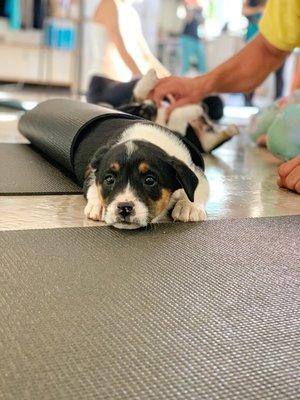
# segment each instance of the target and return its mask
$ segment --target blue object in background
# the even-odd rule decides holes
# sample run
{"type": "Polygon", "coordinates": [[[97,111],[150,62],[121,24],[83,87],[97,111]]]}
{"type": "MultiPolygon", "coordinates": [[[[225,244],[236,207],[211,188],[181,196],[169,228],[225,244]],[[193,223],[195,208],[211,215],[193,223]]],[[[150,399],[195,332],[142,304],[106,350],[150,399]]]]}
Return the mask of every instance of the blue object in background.
{"type": "Polygon", "coordinates": [[[255,37],[259,30],[259,22],[262,16],[262,13],[256,13],[258,14],[254,14],[251,18],[248,18],[248,25],[245,37],[245,41],[247,42],[251,40],[251,39],[255,37]]]}
{"type": "Polygon", "coordinates": [[[197,65],[197,68],[199,72],[203,73],[207,71],[206,57],[205,52],[204,44],[199,38],[195,38],[187,35],[182,35],[180,38],[182,67],[181,65],[181,74],[184,75],[189,71],[193,58],[194,58],[197,65]]]}
{"type": "Polygon", "coordinates": [[[5,4],[5,14],[8,15],[9,19],[9,27],[13,30],[17,30],[21,29],[21,7],[20,0],[7,0],[5,4]]]}
{"type": "Polygon", "coordinates": [[[289,104],[281,113],[280,111],[269,128],[267,134],[267,146],[270,151],[276,156],[281,159],[286,161],[292,159],[296,157],[300,154],[300,137],[299,133],[300,119],[300,104],[289,104]]]}
{"type": "Polygon", "coordinates": [[[76,41],[75,27],[69,24],[54,20],[48,20],[45,25],[45,43],[48,47],[62,49],[71,50],[75,49],[76,41]]]}

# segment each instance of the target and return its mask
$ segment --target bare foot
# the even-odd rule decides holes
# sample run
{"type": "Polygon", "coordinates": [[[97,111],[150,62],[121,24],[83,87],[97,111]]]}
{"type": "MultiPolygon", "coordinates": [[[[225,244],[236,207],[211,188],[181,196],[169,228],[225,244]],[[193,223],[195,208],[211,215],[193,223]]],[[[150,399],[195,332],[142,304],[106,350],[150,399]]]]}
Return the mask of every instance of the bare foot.
{"type": "Polygon", "coordinates": [[[258,137],[256,141],[256,144],[260,147],[266,147],[267,145],[267,135],[262,135],[258,137]]]}

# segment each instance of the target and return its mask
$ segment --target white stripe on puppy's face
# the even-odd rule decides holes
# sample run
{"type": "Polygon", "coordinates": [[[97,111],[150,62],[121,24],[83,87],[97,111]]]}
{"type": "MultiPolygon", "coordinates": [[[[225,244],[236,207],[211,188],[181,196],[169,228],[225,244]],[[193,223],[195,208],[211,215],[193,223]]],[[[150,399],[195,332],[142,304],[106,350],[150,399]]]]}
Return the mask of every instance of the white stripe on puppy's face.
{"type": "Polygon", "coordinates": [[[133,153],[133,152],[137,150],[137,147],[133,141],[129,141],[125,143],[127,156],[129,159],[133,153]]]}
{"type": "Polygon", "coordinates": [[[109,225],[111,225],[117,228],[126,229],[134,229],[146,226],[148,222],[149,215],[149,211],[145,204],[138,199],[133,189],[129,182],[124,191],[116,195],[114,199],[108,206],[105,213],[104,218],[105,222],[109,225]],[[123,204],[130,204],[132,208],[132,214],[130,215],[124,221],[120,216],[120,211],[119,207],[123,204]]]}

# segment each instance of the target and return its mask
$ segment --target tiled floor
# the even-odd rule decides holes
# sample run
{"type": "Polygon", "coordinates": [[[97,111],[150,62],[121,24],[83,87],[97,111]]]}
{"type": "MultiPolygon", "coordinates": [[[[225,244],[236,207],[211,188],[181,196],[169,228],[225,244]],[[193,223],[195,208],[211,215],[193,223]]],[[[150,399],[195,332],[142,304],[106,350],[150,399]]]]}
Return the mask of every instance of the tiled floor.
{"type": "MultiPolygon", "coordinates": [[[[256,217],[288,215],[300,214],[300,196],[290,192],[278,189],[276,185],[276,170],[280,162],[265,150],[254,147],[245,132],[216,150],[213,156],[206,156],[206,170],[211,189],[211,195],[207,210],[209,219],[256,217]]],[[[0,230],[87,226],[99,225],[97,222],[87,221],[83,215],[84,199],[78,195],[53,196],[0,196],[0,230]]],[[[18,113],[1,111],[0,116],[0,142],[11,143],[27,142],[17,131],[18,113]]]]}

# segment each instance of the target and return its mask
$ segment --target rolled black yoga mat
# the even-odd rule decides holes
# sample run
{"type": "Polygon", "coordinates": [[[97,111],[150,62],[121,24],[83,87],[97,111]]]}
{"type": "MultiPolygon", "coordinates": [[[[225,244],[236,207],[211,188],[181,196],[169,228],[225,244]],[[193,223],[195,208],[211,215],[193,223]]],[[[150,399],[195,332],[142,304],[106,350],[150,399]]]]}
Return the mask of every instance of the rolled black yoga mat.
{"type": "Polygon", "coordinates": [[[190,400],[255,400],[293,400],[299,398],[300,348],[300,296],[299,229],[300,217],[209,221],[201,224],[176,224],[160,225],[150,230],[130,232],[119,231],[108,228],[81,228],[0,232],[0,268],[2,279],[0,294],[0,397],[7,400],[87,399],[190,400]]]}
{"type": "Polygon", "coordinates": [[[112,132],[121,132],[136,122],[147,122],[140,118],[114,110],[81,102],[64,99],[52,99],[41,103],[36,107],[22,116],[19,123],[19,130],[33,145],[59,166],[70,173],[74,175],[80,186],[83,183],[84,175],[87,165],[94,153],[101,145],[106,144],[112,132]]]}
{"type": "Polygon", "coordinates": [[[19,123],[19,130],[31,143],[31,145],[7,144],[0,144],[0,170],[6,172],[0,176],[0,195],[67,194],[75,194],[80,193],[86,167],[95,151],[104,143],[106,144],[112,132],[122,131],[134,123],[144,121],[137,117],[109,109],[85,103],[63,99],[56,99],[43,102],[21,117],[19,123]]]}

